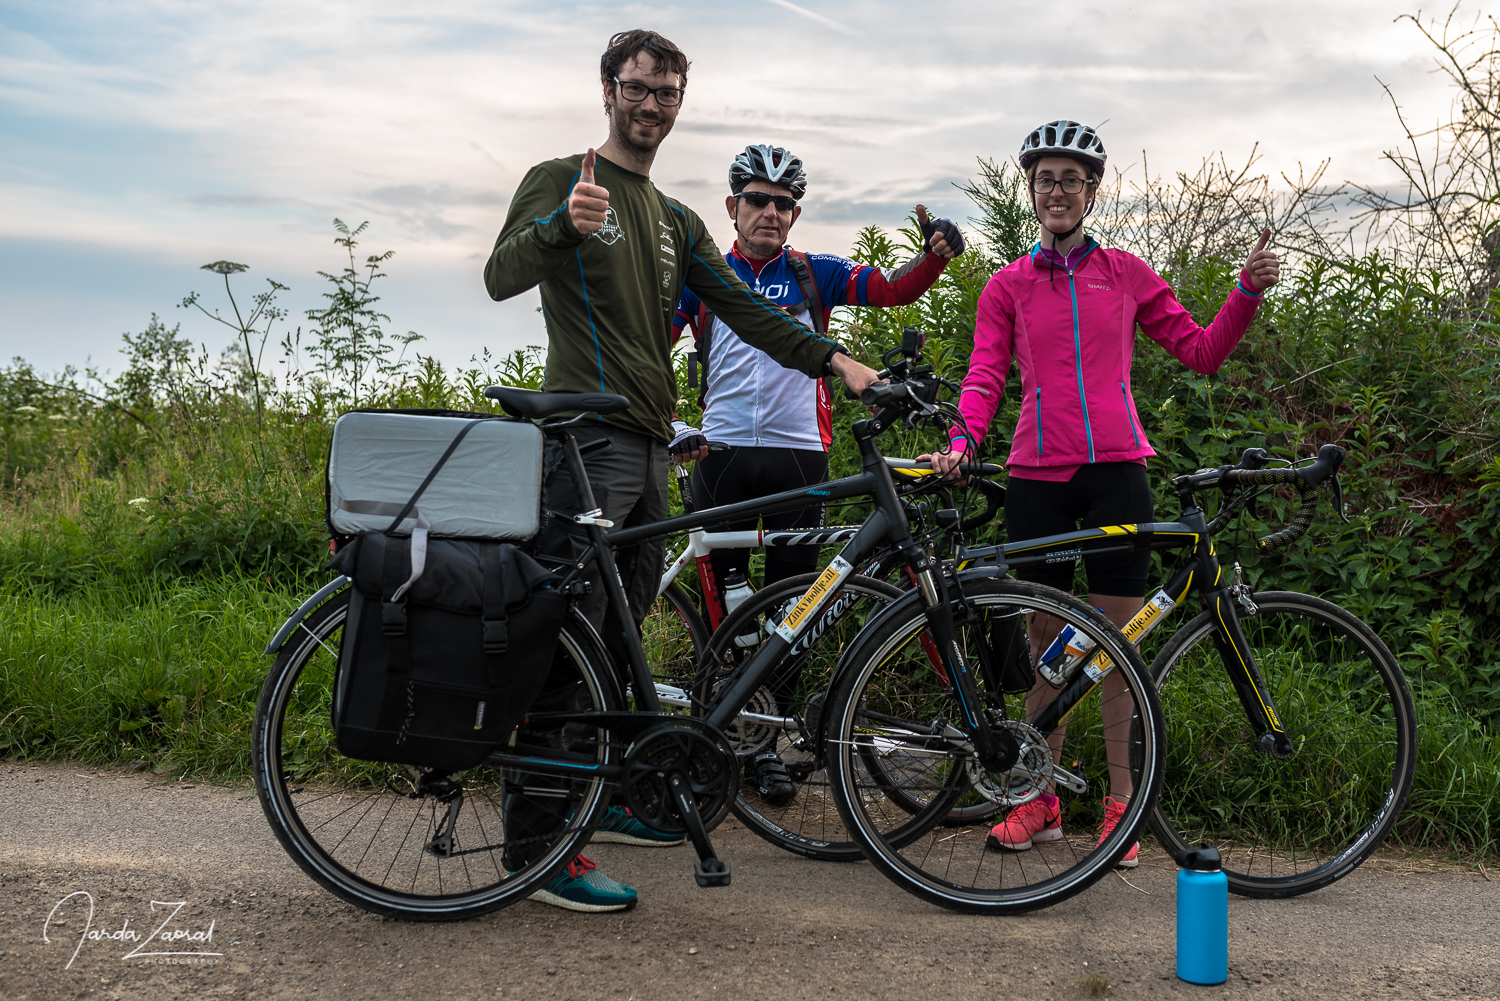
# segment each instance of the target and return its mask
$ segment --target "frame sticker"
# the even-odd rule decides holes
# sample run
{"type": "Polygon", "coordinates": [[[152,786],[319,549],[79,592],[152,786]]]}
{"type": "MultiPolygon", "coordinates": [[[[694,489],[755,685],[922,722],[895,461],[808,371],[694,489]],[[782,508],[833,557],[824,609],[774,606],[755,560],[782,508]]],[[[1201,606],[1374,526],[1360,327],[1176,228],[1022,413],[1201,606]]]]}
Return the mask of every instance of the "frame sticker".
{"type": "Polygon", "coordinates": [[[837,555],[789,613],[775,628],[776,633],[789,642],[794,642],[802,625],[808,617],[835,588],[854,571],[854,565],[837,555]]]}

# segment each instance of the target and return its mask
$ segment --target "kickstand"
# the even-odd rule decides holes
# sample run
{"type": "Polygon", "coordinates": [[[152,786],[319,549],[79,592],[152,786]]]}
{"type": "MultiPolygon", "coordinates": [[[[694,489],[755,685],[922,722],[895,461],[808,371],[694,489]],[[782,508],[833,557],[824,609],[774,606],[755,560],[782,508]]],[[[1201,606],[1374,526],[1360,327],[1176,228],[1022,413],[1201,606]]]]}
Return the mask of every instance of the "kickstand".
{"type": "Polygon", "coordinates": [[[695,866],[695,879],[700,887],[722,887],[731,885],[730,863],[717,859],[685,777],[679,772],[672,772],[668,778],[668,783],[676,802],[679,814],[685,824],[699,858],[695,866]]]}

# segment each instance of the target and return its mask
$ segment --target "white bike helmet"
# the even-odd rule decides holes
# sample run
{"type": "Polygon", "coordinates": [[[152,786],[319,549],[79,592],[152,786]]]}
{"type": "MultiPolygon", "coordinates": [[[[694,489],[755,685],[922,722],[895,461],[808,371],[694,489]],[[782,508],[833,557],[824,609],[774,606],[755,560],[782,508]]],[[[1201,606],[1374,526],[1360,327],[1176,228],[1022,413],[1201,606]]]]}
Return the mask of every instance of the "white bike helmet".
{"type": "Polygon", "coordinates": [[[1023,171],[1028,170],[1035,161],[1047,156],[1064,156],[1085,162],[1093,168],[1096,177],[1102,177],[1107,156],[1102,141],[1093,129],[1071,120],[1057,120],[1045,124],[1028,134],[1023,142],[1018,158],[1023,171]]]}
{"type": "Polygon", "coordinates": [[[732,194],[739,195],[751,180],[761,180],[786,187],[794,199],[799,200],[806,192],[806,177],[801,160],[783,148],[766,145],[750,145],[736,156],[729,169],[729,181],[732,194]]]}

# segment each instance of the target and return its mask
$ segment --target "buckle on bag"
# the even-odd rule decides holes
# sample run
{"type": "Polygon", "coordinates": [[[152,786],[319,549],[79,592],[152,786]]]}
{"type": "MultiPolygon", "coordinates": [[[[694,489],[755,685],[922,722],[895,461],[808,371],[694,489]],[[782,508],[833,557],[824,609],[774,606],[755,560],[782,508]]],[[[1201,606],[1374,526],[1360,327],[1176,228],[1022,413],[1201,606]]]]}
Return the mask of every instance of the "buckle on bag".
{"type": "Polygon", "coordinates": [[[483,619],[482,623],[483,627],[483,640],[482,644],[483,652],[487,654],[503,654],[507,652],[508,646],[508,634],[507,621],[503,619],[483,619]]]}
{"type": "Polygon", "coordinates": [[[388,601],[381,604],[381,620],[382,634],[388,636],[400,636],[405,635],[407,628],[406,602],[402,601],[398,602],[388,601]]]}

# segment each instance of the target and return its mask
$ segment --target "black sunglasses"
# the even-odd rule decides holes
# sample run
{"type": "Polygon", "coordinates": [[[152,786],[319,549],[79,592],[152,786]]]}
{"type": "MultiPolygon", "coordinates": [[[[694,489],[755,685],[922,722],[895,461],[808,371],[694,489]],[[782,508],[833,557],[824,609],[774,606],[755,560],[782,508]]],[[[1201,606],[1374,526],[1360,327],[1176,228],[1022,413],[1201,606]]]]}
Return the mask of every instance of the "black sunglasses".
{"type": "Polygon", "coordinates": [[[634,103],[641,103],[649,96],[654,96],[658,105],[662,107],[670,107],[680,105],[684,92],[682,88],[668,87],[653,88],[634,81],[623,81],[615,76],[614,80],[619,87],[621,96],[634,103]]]}
{"type": "Polygon", "coordinates": [[[778,212],[789,213],[796,207],[796,200],[790,196],[769,194],[760,192],[743,192],[733,197],[743,199],[756,209],[763,209],[769,204],[774,203],[778,212]]]}

